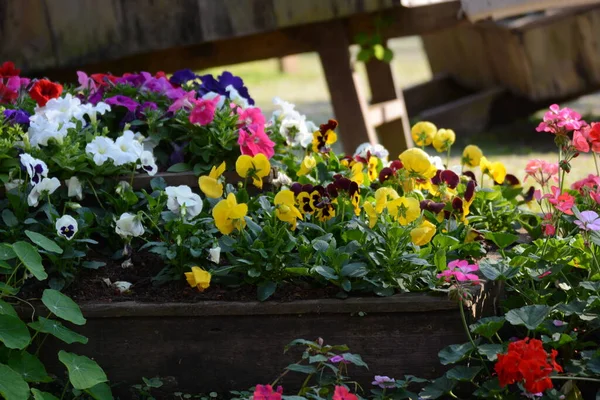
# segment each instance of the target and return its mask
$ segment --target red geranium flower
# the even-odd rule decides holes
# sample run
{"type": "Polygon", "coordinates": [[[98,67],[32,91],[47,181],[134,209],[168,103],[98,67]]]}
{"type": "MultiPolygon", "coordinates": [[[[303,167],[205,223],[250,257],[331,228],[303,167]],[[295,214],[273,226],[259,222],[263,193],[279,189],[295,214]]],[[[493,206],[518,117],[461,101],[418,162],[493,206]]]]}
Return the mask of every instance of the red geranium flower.
{"type": "Polygon", "coordinates": [[[38,106],[42,107],[46,105],[49,100],[54,98],[58,98],[62,92],[63,86],[44,79],[42,79],[35,82],[29,93],[32,99],[33,99],[37,102],[38,106]]]}
{"type": "Polygon", "coordinates": [[[5,61],[0,67],[0,77],[4,77],[19,76],[20,72],[21,72],[20,69],[16,69],[14,63],[10,61],[5,61]]]}
{"type": "Polygon", "coordinates": [[[336,386],[334,391],[333,400],[358,400],[358,397],[354,394],[350,393],[348,389],[346,387],[342,386],[336,386]]]}
{"type": "Polygon", "coordinates": [[[500,385],[503,387],[518,382],[522,382],[526,390],[530,393],[539,393],[552,388],[553,385],[549,377],[552,371],[563,372],[562,367],[556,363],[556,359],[557,352],[553,349],[549,355],[544,349],[541,340],[526,338],[525,339],[510,343],[507,354],[498,354],[498,361],[495,366],[495,370],[498,375],[500,385]]]}

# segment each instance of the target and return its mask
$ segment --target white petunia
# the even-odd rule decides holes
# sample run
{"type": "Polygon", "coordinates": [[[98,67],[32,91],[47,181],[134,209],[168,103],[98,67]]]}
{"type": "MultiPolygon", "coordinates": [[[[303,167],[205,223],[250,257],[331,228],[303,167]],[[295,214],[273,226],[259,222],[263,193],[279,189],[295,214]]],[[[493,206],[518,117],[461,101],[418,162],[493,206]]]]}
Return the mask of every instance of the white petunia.
{"type": "Polygon", "coordinates": [[[229,85],[224,89],[228,92],[228,96],[231,101],[243,109],[251,108],[252,106],[249,104],[247,99],[240,95],[238,91],[232,86],[234,85],[229,85]]]}
{"type": "Polygon", "coordinates": [[[55,226],[57,234],[58,235],[67,239],[70,240],[74,237],[78,230],[78,224],[76,220],[72,217],[68,215],[64,215],[56,221],[55,226]]]}
{"type": "Polygon", "coordinates": [[[39,205],[39,198],[44,194],[50,195],[56,191],[60,185],[60,181],[55,177],[53,178],[44,178],[36,185],[32,189],[29,195],[27,200],[29,206],[36,207],[39,205]]]}
{"type": "Polygon", "coordinates": [[[116,146],[113,140],[107,137],[102,136],[98,136],[86,145],[86,153],[91,154],[96,165],[100,166],[104,164],[116,151],[116,146]]]}
{"type": "Polygon", "coordinates": [[[52,121],[35,115],[30,118],[30,126],[28,132],[29,142],[33,147],[38,148],[41,146],[47,146],[50,139],[54,139],[57,143],[62,144],[64,139],[68,133],[68,129],[73,128],[76,126],[73,122],[65,121],[52,121]]]}
{"type": "Polygon", "coordinates": [[[210,249],[209,250],[209,260],[214,263],[217,264],[219,264],[220,260],[221,248],[218,246],[217,246],[210,249]]]}
{"type": "Polygon", "coordinates": [[[95,105],[88,103],[80,105],[80,110],[83,115],[88,115],[92,124],[96,125],[97,119],[97,114],[104,115],[106,112],[111,110],[111,106],[103,102],[99,102],[95,105]]]}
{"type": "Polygon", "coordinates": [[[41,160],[37,159],[26,153],[20,155],[20,161],[21,165],[25,168],[30,178],[32,185],[37,185],[43,178],[47,177],[48,173],[48,168],[45,162],[41,160]]]}
{"type": "Polygon", "coordinates": [[[274,111],[271,118],[275,121],[282,120],[288,116],[292,115],[294,113],[298,113],[295,109],[295,104],[285,101],[278,97],[274,97],[273,100],[273,104],[281,108],[274,111]]]}
{"type": "Polygon", "coordinates": [[[183,214],[184,218],[191,219],[198,215],[202,210],[203,206],[203,202],[200,196],[192,191],[190,187],[186,185],[181,185],[177,187],[173,186],[166,187],[165,191],[168,196],[167,205],[168,209],[173,212],[179,214],[183,214]],[[185,208],[185,212],[181,211],[185,208]]]}
{"type": "Polygon", "coordinates": [[[35,116],[44,116],[48,121],[63,122],[70,122],[73,118],[80,121],[83,121],[84,110],[81,106],[80,98],[74,97],[69,93],[62,97],[50,99],[44,107],[36,107],[35,112],[35,116]]]}
{"type": "MultiPolygon", "coordinates": [[[[308,134],[305,122],[305,116],[295,113],[296,114],[287,117],[281,121],[280,128],[280,134],[286,138],[287,143],[293,146],[298,146],[301,142],[308,134]]],[[[311,140],[312,142],[312,134],[310,134],[311,140]]]]}
{"type": "Polygon", "coordinates": [[[76,197],[78,201],[79,200],[82,200],[83,196],[82,186],[79,180],[76,176],[73,176],[67,180],[66,181],[68,189],[68,197],[76,197]]]}
{"type": "Polygon", "coordinates": [[[141,217],[138,215],[127,213],[123,213],[120,217],[116,222],[116,227],[115,232],[124,238],[133,237],[138,237],[144,234],[145,230],[142,224],[141,217]]]}
{"type": "Polygon", "coordinates": [[[123,135],[116,139],[115,144],[115,151],[110,156],[113,160],[115,166],[138,162],[141,156],[143,151],[143,145],[135,137],[134,133],[129,130],[125,130],[123,135]]]}
{"type": "Polygon", "coordinates": [[[148,151],[143,151],[140,158],[140,167],[145,171],[149,174],[147,175],[153,176],[157,173],[158,169],[153,155],[152,152],[148,151]]]}
{"type": "Polygon", "coordinates": [[[209,92],[202,96],[202,99],[211,100],[212,100],[218,96],[220,96],[219,100],[216,105],[216,108],[219,109],[223,107],[226,97],[215,92],[209,92]]]}

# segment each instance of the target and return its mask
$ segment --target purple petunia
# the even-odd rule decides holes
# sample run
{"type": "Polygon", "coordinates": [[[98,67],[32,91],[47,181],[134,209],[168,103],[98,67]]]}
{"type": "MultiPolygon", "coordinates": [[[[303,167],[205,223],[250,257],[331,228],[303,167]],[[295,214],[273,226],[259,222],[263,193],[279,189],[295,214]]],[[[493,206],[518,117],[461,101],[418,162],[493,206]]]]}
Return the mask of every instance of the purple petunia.
{"type": "Polygon", "coordinates": [[[127,108],[131,112],[135,112],[138,107],[139,107],[139,103],[129,97],[122,95],[117,95],[106,99],[105,102],[106,103],[113,106],[121,106],[127,108]]]}
{"type": "Polygon", "coordinates": [[[169,80],[172,84],[177,85],[182,85],[188,82],[197,78],[197,76],[192,70],[188,69],[184,69],[177,71],[173,74],[169,80]]]}
{"type": "Polygon", "coordinates": [[[216,79],[211,75],[206,75],[200,76],[202,83],[198,91],[200,95],[204,95],[210,92],[212,92],[229,97],[229,92],[225,89],[230,85],[244,98],[248,101],[248,104],[253,105],[255,104],[254,100],[250,97],[248,90],[244,85],[243,80],[239,77],[235,76],[226,70],[216,79]]]}
{"type": "Polygon", "coordinates": [[[6,120],[11,123],[18,124],[29,125],[30,120],[29,119],[30,115],[26,111],[22,110],[12,109],[7,109],[3,112],[6,120]]]}

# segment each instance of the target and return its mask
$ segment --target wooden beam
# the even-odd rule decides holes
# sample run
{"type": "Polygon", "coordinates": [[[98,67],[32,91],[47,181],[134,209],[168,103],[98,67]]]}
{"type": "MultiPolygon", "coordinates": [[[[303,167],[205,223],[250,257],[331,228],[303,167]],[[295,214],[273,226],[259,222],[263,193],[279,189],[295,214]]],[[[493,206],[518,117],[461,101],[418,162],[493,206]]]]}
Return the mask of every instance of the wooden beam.
{"type": "Polygon", "coordinates": [[[599,0],[500,0],[489,1],[475,0],[461,0],[462,7],[469,20],[473,22],[489,18],[496,19],[504,18],[518,15],[533,12],[555,8],[560,8],[600,4],[599,0]]]}

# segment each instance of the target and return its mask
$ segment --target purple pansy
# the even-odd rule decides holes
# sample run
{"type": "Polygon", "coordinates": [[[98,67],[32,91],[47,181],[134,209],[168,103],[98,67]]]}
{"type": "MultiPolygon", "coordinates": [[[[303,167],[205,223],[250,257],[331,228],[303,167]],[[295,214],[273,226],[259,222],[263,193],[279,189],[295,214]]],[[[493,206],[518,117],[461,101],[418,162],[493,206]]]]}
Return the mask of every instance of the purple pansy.
{"type": "Polygon", "coordinates": [[[188,69],[184,69],[177,71],[170,77],[169,81],[173,84],[178,85],[182,85],[188,82],[197,78],[197,76],[192,70],[188,69]]]}
{"type": "Polygon", "coordinates": [[[122,95],[117,95],[106,99],[104,102],[112,106],[121,106],[127,108],[131,112],[135,112],[138,107],[139,107],[139,103],[129,97],[122,95]]]}
{"type": "Polygon", "coordinates": [[[594,211],[588,210],[580,213],[577,218],[574,222],[580,229],[587,231],[600,231],[600,216],[594,211]]]}
{"type": "Polygon", "coordinates": [[[142,85],[146,80],[146,77],[141,74],[125,74],[125,75],[117,79],[117,83],[122,84],[126,84],[131,86],[138,87],[142,85]]]}
{"type": "Polygon", "coordinates": [[[30,120],[29,119],[30,115],[26,111],[22,110],[14,109],[7,109],[3,111],[6,121],[14,124],[18,124],[29,125],[30,120]]]}
{"type": "Polygon", "coordinates": [[[226,70],[216,79],[211,75],[206,75],[200,76],[202,83],[198,91],[202,95],[212,92],[229,97],[229,93],[226,89],[229,85],[233,86],[240,95],[241,96],[248,100],[248,104],[253,105],[255,104],[254,100],[250,97],[248,90],[244,85],[243,80],[239,77],[235,76],[226,70]]]}

